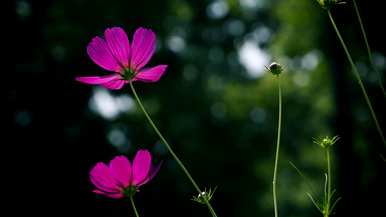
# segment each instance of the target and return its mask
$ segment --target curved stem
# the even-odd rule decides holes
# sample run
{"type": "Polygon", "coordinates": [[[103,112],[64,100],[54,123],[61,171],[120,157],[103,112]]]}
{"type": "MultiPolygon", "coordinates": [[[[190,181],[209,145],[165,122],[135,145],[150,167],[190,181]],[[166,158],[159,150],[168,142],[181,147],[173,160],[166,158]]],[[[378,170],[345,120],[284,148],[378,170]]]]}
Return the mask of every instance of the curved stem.
{"type": "Polygon", "coordinates": [[[130,196],[130,201],[133,209],[135,213],[135,216],[138,217],[139,217],[139,215],[134,202],[133,197],[134,196],[130,196]]]}
{"type": "Polygon", "coordinates": [[[358,6],[357,8],[356,0],[353,0],[355,10],[360,26],[361,30],[365,43],[369,60],[370,63],[372,68],[377,74],[378,78],[378,82],[384,96],[385,97],[386,97],[386,93],[384,88],[383,85],[383,78],[381,74],[377,69],[373,61],[371,50],[368,42],[367,37],[362,21],[359,11],[358,6]]]}
{"type": "Polygon", "coordinates": [[[337,35],[348,59],[351,65],[352,69],[353,72],[359,85],[364,96],[369,109],[372,117],[374,121],[378,132],[381,138],[384,145],[386,146],[386,141],[380,126],[378,120],[374,111],[370,100],[368,96],[365,88],[361,79],[358,71],[345,44],[343,39],[337,27],[331,14],[330,10],[327,10],[328,14],[328,15],[337,35]]]}
{"type": "MultiPolygon", "coordinates": [[[[150,116],[144,107],[140,99],[137,94],[132,82],[129,82],[129,84],[136,100],[140,108],[146,117],[148,121],[154,130],[161,140],[168,150],[172,156],[176,161],[183,171],[199,194],[201,194],[201,191],[199,187],[196,183],[191,175],[184,165],[174,152],[169,144],[158,129],[157,127],[152,120],[150,116]]],[[[210,203],[205,199],[204,199],[207,206],[210,212],[213,217],[217,217],[217,216],[210,203]]]]}
{"type": "Polygon", "coordinates": [[[278,217],[277,198],[276,189],[277,175],[278,165],[280,146],[281,127],[282,109],[282,96],[281,89],[280,78],[278,75],[278,82],[279,102],[278,122],[277,139],[276,148],[275,161],[274,170],[272,186],[273,191],[274,211],[275,217],[278,217]]]}

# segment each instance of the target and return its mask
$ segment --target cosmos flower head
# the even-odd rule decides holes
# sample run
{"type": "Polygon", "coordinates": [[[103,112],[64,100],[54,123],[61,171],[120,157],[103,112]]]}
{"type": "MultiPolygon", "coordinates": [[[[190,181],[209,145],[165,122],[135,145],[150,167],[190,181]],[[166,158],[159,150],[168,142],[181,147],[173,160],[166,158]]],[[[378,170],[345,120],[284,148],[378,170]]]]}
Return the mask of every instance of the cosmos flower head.
{"type": "Polygon", "coordinates": [[[94,37],[88,45],[87,48],[87,52],[90,58],[99,66],[104,69],[115,73],[104,76],[95,76],[77,77],[76,80],[83,83],[96,85],[100,85],[109,89],[121,89],[126,84],[133,81],[152,82],[157,82],[165,72],[167,65],[159,65],[152,67],[144,67],[149,62],[155,51],[156,47],[156,35],[152,30],[140,27],[135,31],[131,45],[126,33],[121,27],[112,27],[105,30],[103,38],[98,36],[94,37]]]}
{"type": "Polygon", "coordinates": [[[104,195],[111,198],[116,198],[131,197],[138,191],[139,187],[147,183],[156,175],[160,168],[161,163],[156,166],[152,166],[152,158],[150,152],[146,150],[139,150],[134,157],[133,164],[124,156],[117,156],[110,161],[108,165],[102,162],[97,163],[90,172],[90,178],[95,187],[93,191],[95,193],[104,195]]]}

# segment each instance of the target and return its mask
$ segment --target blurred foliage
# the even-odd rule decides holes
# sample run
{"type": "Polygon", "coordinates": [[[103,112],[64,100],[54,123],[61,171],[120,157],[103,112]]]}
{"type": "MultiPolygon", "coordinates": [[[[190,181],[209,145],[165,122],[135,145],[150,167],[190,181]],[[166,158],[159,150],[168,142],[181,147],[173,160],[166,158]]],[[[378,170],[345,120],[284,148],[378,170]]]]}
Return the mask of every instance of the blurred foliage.
{"type": "MultiPolygon", "coordinates": [[[[121,26],[127,31],[130,39],[136,27],[143,26],[154,29],[158,38],[157,51],[149,64],[169,64],[168,71],[159,83],[153,84],[134,83],[155,121],[202,188],[217,188],[212,200],[218,216],[273,216],[271,185],[277,117],[277,85],[275,77],[262,71],[252,73],[241,59],[242,46],[252,41],[261,52],[284,66],[285,70],[282,76],[283,88],[283,117],[282,146],[278,181],[279,211],[281,216],[320,216],[306,196],[307,186],[288,162],[293,161],[321,190],[323,183],[324,158],[322,150],[312,142],[315,137],[339,134],[342,138],[334,158],[336,171],[353,176],[335,176],[339,192],[345,201],[353,201],[348,193],[369,196],[378,188],[384,189],[384,167],[376,158],[383,152],[358,88],[350,79],[349,68],[323,11],[315,0],[199,0],[127,1],[77,0],[39,1],[17,0],[15,4],[19,28],[17,37],[32,35],[18,45],[27,48],[17,61],[16,74],[24,76],[22,81],[9,89],[8,99],[12,106],[11,123],[18,135],[14,143],[23,144],[26,158],[32,162],[26,170],[26,175],[38,175],[46,181],[33,180],[32,184],[60,190],[59,194],[51,192],[33,193],[30,197],[42,197],[43,213],[94,216],[129,216],[128,201],[117,201],[94,195],[88,177],[89,170],[98,161],[106,161],[120,153],[132,156],[138,148],[148,148],[156,155],[156,161],[164,160],[164,164],[156,178],[136,195],[140,216],[209,216],[205,208],[190,200],[196,193],[187,179],[166,151],[129,96],[129,88],[107,92],[110,98],[125,97],[127,108],[114,117],[105,118],[95,106],[95,97],[102,89],[74,82],[75,75],[92,75],[105,72],[90,60],[86,53],[87,43],[96,35],[101,35],[107,26],[121,26]],[[343,87],[348,104],[340,101],[339,94],[343,87]],[[357,159],[354,169],[345,167],[352,162],[345,159],[357,159]],[[342,87],[336,73],[346,76],[342,87]],[[33,147],[24,147],[31,141],[41,145],[33,147]],[[341,114],[341,102],[349,109],[341,114]],[[347,184],[350,179],[361,180],[347,184]]],[[[338,8],[338,21],[362,68],[381,120],[384,105],[366,61],[366,54],[349,5],[338,8]]],[[[385,50],[381,44],[379,26],[367,25],[378,59],[380,69],[385,70],[385,50]]],[[[381,19],[368,12],[370,5],[358,2],[364,12],[365,24],[381,19]]],[[[349,206],[337,206],[337,217],[351,212],[349,206]]],[[[371,199],[358,212],[364,212],[379,202],[371,199]]]]}

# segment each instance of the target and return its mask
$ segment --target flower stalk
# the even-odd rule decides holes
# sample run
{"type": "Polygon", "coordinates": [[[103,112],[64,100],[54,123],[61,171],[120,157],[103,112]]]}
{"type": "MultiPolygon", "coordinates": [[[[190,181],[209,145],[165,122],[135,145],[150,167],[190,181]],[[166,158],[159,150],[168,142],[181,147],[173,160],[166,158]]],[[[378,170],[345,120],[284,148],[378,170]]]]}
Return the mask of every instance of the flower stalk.
{"type": "Polygon", "coordinates": [[[277,196],[276,190],[277,178],[278,165],[280,149],[281,126],[282,108],[282,96],[281,89],[280,78],[278,75],[278,83],[279,99],[278,126],[277,133],[277,137],[276,150],[275,159],[274,172],[272,184],[273,184],[272,188],[273,190],[274,210],[275,217],[278,217],[278,213],[277,196]]]}
{"type": "Polygon", "coordinates": [[[133,196],[130,196],[130,201],[133,209],[136,217],[139,217],[139,215],[134,202],[133,196]]]}
{"type": "MultiPolygon", "coordinates": [[[[148,113],[144,107],[132,83],[133,82],[129,82],[130,87],[137,102],[141,110],[144,114],[149,123],[152,127],[153,129],[159,137],[170,153],[175,160],[183,171],[199,194],[202,194],[202,192],[197,184],[191,175],[182,162],[175,153],[167,141],[156,126],[148,113]]],[[[213,217],[217,217],[217,215],[209,202],[206,198],[207,197],[202,197],[204,198],[203,200],[210,212],[213,217]]]]}
{"type": "Polygon", "coordinates": [[[266,67],[268,71],[272,73],[273,75],[277,77],[278,87],[278,99],[279,103],[278,116],[278,125],[277,132],[276,149],[274,167],[273,175],[272,188],[273,197],[274,209],[274,217],[278,217],[278,211],[277,194],[276,190],[277,182],[278,163],[279,159],[280,149],[281,127],[282,117],[282,92],[281,88],[280,75],[283,71],[283,69],[281,65],[275,62],[272,62],[269,67],[266,67]]]}
{"type": "Polygon", "coordinates": [[[330,153],[330,148],[328,147],[326,148],[326,152],[327,170],[327,195],[326,193],[327,199],[327,204],[325,208],[326,209],[324,213],[324,217],[328,217],[331,211],[330,208],[332,194],[331,196],[331,185],[332,187],[331,180],[331,175],[332,177],[331,170],[330,153]]]}
{"type": "Polygon", "coordinates": [[[383,79],[382,75],[377,68],[374,63],[371,50],[368,42],[367,37],[363,24],[359,11],[356,1],[357,0],[353,0],[353,2],[355,10],[358,20],[361,30],[362,36],[363,36],[366,47],[367,52],[370,64],[373,70],[374,71],[375,71],[378,77],[378,82],[384,97],[386,97],[386,93],[384,88],[383,85],[383,79]]]}
{"type": "Polygon", "coordinates": [[[359,86],[362,92],[366,102],[371,114],[373,120],[376,126],[376,128],[381,139],[384,145],[386,146],[386,141],[376,115],[373,109],[372,104],[369,98],[366,90],[360,76],[358,71],[354,63],[345,43],[337,27],[330,11],[331,10],[327,10],[328,15],[332,25],[336,33],[343,48],[352,68],[352,70],[359,86]]]}
{"type": "Polygon", "coordinates": [[[326,164],[327,170],[325,174],[324,196],[324,199],[322,204],[318,204],[318,203],[314,201],[312,195],[308,194],[314,204],[322,214],[323,216],[324,217],[328,217],[331,215],[334,208],[338,202],[341,198],[340,197],[338,198],[333,200],[335,192],[335,190],[332,190],[332,178],[331,161],[332,163],[331,156],[331,149],[336,142],[340,139],[337,135],[331,138],[327,136],[326,137],[313,141],[325,150],[326,164]]]}

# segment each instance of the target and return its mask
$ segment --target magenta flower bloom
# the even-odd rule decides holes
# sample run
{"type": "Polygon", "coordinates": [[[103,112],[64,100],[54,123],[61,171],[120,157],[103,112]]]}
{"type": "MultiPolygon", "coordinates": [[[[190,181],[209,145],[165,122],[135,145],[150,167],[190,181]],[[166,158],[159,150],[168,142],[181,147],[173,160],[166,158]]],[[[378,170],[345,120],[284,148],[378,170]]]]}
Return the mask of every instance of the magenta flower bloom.
{"type": "Polygon", "coordinates": [[[118,156],[111,160],[108,166],[102,162],[98,162],[90,172],[90,176],[91,182],[95,185],[96,189],[93,192],[104,195],[111,198],[121,198],[127,196],[133,196],[137,192],[139,187],[150,181],[156,174],[160,168],[161,163],[156,166],[151,165],[152,158],[150,153],[146,150],[139,150],[134,158],[132,166],[128,159],[124,156],[118,156]]]}
{"type": "Polygon", "coordinates": [[[107,28],[104,33],[104,39],[98,36],[94,37],[87,47],[87,52],[90,58],[98,65],[104,69],[105,69],[116,73],[105,76],[99,76],[77,77],[76,80],[84,83],[104,86],[105,88],[112,89],[121,89],[125,83],[134,81],[151,82],[157,82],[166,70],[167,65],[158,65],[154,67],[144,68],[144,67],[149,61],[154,53],[156,46],[156,35],[151,29],[139,28],[135,31],[131,47],[127,36],[123,29],[119,27],[113,27],[111,28],[107,28]]]}

